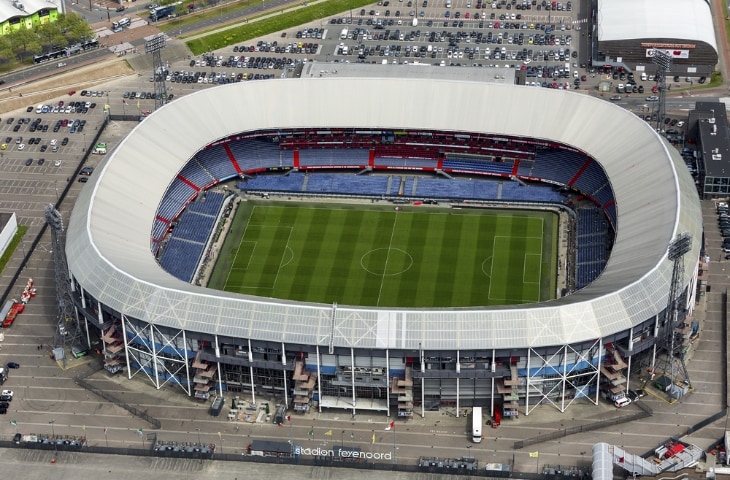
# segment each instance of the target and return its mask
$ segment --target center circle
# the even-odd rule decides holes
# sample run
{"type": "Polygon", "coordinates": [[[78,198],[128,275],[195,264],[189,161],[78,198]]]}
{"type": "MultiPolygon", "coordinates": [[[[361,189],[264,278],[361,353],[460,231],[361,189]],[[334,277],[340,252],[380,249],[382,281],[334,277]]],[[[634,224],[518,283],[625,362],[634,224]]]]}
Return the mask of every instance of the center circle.
{"type": "Polygon", "coordinates": [[[364,270],[369,273],[378,276],[392,276],[404,273],[410,269],[413,264],[413,259],[410,254],[403,250],[396,248],[379,248],[370,251],[364,254],[361,259],[361,265],[364,270]]]}

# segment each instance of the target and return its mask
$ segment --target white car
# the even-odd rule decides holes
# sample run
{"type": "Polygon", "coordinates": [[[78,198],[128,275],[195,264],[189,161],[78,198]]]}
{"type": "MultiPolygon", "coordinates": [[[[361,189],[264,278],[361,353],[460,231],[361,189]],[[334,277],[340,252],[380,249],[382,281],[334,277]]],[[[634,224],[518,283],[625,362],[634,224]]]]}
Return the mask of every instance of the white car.
{"type": "Polygon", "coordinates": [[[57,144],[57,140],[56,139],[52,139],[50,142],[51,147],[52,146],[55,146],[57,144]]]}
{"type": "Polygon", "coordinates": [[[677,121],[676,127],[680,128],[684,126],[685,122],[683,121],[679,121],[678,123],[677,121]]]}
{"type": "Polygon", "coordinates": [[[653,95],[646,97],[645,101],[658,101],[659,99],[659,97],[655,95],[653,95]]]}
{"type": "Polygon", "coordinates": [[[13,397],[14,392],[10,390],[3,390],[1,394],[2,395],[6,396],[13,397]]]}
{"type": "Polygon", "coordinates": [[[23,150],[25,148],[25,144],[22,143],[18,145],[18,150],[23,150]]]}
{"type": "Polygon", "coordinates": [[[630,404],[631,400],[627,397],[623,396],[615,400],[614,404],[616,408],[621,408],[630,404]]]}
{"type": "Polygon", "coordinates": [[[59,159],[54,161],[54,166],[56,167],[60,167],[62,164],[62,160],[59,159]]]}

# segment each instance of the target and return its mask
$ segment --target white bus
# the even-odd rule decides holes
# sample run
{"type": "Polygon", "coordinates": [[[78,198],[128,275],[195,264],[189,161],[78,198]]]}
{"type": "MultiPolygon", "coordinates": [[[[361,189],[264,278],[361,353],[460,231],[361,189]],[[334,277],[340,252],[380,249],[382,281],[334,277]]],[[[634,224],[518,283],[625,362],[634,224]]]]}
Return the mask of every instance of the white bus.
{"type": "Polygon", "coordinates": [[[475,443],[480,443],[482,439],[482,407],[473,407],[472,420],[472,441],[475,443]]]}

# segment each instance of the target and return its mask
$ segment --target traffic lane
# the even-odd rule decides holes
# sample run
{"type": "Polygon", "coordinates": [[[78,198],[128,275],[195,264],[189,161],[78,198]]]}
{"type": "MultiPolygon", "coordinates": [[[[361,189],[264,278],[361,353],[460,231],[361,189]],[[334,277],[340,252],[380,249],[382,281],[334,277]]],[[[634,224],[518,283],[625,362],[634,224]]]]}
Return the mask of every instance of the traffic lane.
{"type": "Polygon", "coordinates": [[[79,54],[38,64],[11,72],[1,77],[6,83],[1,87],[11,89],[23,84],[59,73],[65,73],[81,66],[88,65],[96,63],[103,58],[113,55],[106,47],[100,47],[95,49],[86,51],[79,54]],[[59,61],[68,64],[64,67],[59,69],[57,65],[59,61]]]}

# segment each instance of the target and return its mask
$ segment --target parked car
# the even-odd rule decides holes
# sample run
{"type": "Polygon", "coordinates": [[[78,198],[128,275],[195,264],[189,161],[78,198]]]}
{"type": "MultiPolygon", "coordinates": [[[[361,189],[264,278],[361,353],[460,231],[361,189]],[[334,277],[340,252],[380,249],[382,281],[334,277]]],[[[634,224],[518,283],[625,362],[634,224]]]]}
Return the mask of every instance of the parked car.
{"type": "Polygon", "coordinates": [[[18,363],[14,362],[8,362],[7,364],[7,368],[12,369],[16,369],[20,368],[20,365],[18,363]]]}
{"type": "Polygon", "coordinates": [[[616,399],[614,403],[614,404],[616,408],[622,408],[630,404],[631,403],[631,399],[625,396],[616,399]]]}
{"type": "Polygon", "coordinates": [[[646,395],[645,391],[641,389],[636,389],[638,390],[632,390],[628,392],[628,396],[631,401],[634,402],[646,395]]]}

